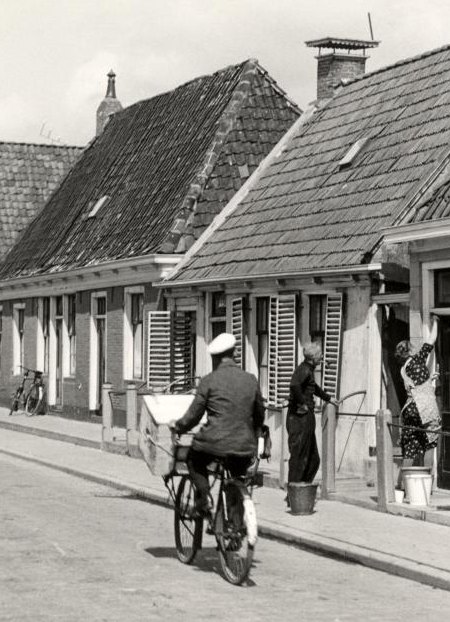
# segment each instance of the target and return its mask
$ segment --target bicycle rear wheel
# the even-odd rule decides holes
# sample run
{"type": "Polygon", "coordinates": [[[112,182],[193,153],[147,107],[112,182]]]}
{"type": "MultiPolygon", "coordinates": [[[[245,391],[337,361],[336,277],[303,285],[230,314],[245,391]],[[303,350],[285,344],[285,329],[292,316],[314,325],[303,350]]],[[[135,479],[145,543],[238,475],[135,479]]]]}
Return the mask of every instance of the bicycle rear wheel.
{"type": "Polygon", "coordinates": [[[39,412],[42,405],[44,392],[42,386],[33,385],[27,397],[25,407],[25,411],[28,417],[29,416],[35,415],[39,412]]]}
{"type": "Polygon", "coordinates": [[[235,585],[240,585],[248,576],[252,565],[254,550],[254,545],[256,541],[256,516],[254,509],[253,502],[250,497],[245,497],[243,491],[240,486],[233,482],[226,482],[224,490],[226,495],[220,495],[215,524],[215,530],[221,568],[226,580],[235,585]],[[254,524],[246,526],[248,521],[254,521],[254,524]],[[248,541],[250,532],[251,534],[252,543],[248,541]],[[247,506],[247,512],[244,508],[244,499],[247,506]]]}
{"type": "Polygon", "coordinates": [[[195,496],[194,485],[191,479],[188,475],[183,475],[180,481],[177,491],[175,501],[174,529],[177,554],[178,558],[182,563],[189,564],[194,560],[197,552],[201,547],[202,534],[203,528],[203,518],[195,516],[195,496]]]}

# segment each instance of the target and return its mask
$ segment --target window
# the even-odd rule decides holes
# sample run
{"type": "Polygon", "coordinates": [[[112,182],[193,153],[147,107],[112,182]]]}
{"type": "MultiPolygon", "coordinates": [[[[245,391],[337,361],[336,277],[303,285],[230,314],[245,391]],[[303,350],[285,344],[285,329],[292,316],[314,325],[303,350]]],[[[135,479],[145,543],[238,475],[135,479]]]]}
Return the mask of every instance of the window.
{"type": "Polygon", "coordinates": [[[72,294],[67,296],[67,326],[69,346],[69,375],[74,377],[76,369],[76,294],[72,294]]]}
{"type": "Polygon", "coordinates": [[[450,307],[450,270],[437,270],[435,273],[435,307],[450,307]]]}
{"type": "Polygon", "coordinates": [[[211,337],[213,339],[220,334],[226,331],[226,299],[225,292],[221,291],[222,292],[213,292],[211,299],[211,311],[210,315],[211,327],[211,337]]]}
{"type": "Polygon", "coordinates": [[[311,341],[320,344],[323,353],[324,348],[325,334],[326,304],[327,295],[311,295],[310,298],[309,331],[311,341]]]}
{"type": "Polygon", "coordinates": [[[90,211],[87,216],[87,218],[92,218],[96,216],[99,211],[108,201],[110,197],[106,195],[102,197],[92,205],[92,201],[91,204],[92,206],[90,211]]]}
{"type": "Polygon", "coordinates": [[[368,142],[370,137],[366,136],[357,140],[347,152],[344,157],[340,160],[339,165],[339,170],[347,168],[353,163],[356,157],[361,151],[368,142]]]}
{"type": "Polygon", "coordinates": [[[56,375],[56,401],[56,405],[62,405],[63,381],[63,343],[64,325],[63,302],[63,296],[57,296],[54,300],[55,305],[54,312],[54,327],[56,358],[56,368],[55,367],[56,375]]]}
{"type": "Polygon", "coordinates": [[[132,351],[133,361],[132,366],[134,378],[142,378],[143,372],[143,308],[144,298],[142,293],[135,293],[131,295],[131,317],[132,331],[133,347],[132,351]]]}
{"type": "Polygon", "coordinates": [[[262,394],[265,399],[268,395],[269,354],[269,300],[268,296],[263,298],[257,298],[256,303],[256,324],[257,346],[257,356],[258,378],[262,394]]]}
{"type": "Polygon", "coordinates": [[[42,329],[44,349],[44,354],[43,369],[44,373],[48,373],[49,365],[49,356],[50,334],[50,297],[46,297],[42,299],[42,329]]]}
{"type": "Polygon", "coordinates": [[[24,336],[25,304],[21,303],[13,306],[13,358],[14,374],[18,375],[21,374],[24,363],[24,336]]]}
{"type": "Polygon", "coordinates": [[[124,332],[124,359],[123,357],[124,364],[123,373],[125,379],[143,379],[143,321],[144,299],[144,286],[125,288],[124,332]]]}

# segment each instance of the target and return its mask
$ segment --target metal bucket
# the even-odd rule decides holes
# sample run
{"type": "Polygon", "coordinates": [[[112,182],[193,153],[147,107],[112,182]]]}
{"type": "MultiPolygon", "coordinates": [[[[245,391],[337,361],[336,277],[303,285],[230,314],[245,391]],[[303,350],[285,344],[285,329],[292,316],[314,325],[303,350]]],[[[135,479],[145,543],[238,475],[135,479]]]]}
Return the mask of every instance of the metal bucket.
{"type": "Polygon", "coordinates": [[[409,501],[410,505],[424,506],[429,505],[431,492],[432,481],[432,477],[430,474],[422,473],[409,473],[404,475],[404,478],[406,495],[409,501]]]}
{"type": "Polygon", "coordinates": [[[431,486],[431,467],[429,466],[409,466],[407,467],[401,467],[401,472],[405,494],[404,501],[413,505],[426,505],[430,502],[431,486]],[[427,501],[423,503],[418,503],[418,500],[424,501],[424,493],[418,491],[423,489],[426,491],[426,497],[427,501]],[[430,477],[430,479],[425,482],[421,481],[421,479],[424,475],[430,477]],[[413,500],[411,504],[409,496],[410,488],[413,496],[413,500]],[[413,476],[417,476],[417,481],[411,480],[413,476]]]}
{"type": "Polygon", "coordinates": [[[294,515],[308,515],[313,513],[315,503],[318,484],[303,482],[296,483],[288,483],[288,495],[291,512],[294,515]]]}

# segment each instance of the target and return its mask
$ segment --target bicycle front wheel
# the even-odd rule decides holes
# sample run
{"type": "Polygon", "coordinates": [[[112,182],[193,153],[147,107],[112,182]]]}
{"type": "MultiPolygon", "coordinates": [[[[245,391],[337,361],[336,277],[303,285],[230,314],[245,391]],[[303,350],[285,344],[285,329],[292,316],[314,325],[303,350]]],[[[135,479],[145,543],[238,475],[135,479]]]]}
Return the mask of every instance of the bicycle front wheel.
{"type": "Polygon", "coordinates": [[[224,489],[224,493],[219,498],[215,527],[221,569],[226,579],[234,585],[240,585],[248,577],[252,564],[257,531],[256,518],[253,501],[240,486],[233,482],[227,482],[224,489]]]}
{"type": "Polygon", "coordinates": [[[17,391],[12,400],[10,409],[9,414],[10,417],[14,412],[17,412],[19,405],[20,395],[19,391],[18,393],[17,391]]]}
{"type": "Polygon", "coordinates": [[[203,519],[195,514],[195,494],[194,485],[191,479],[188,475],[183,475],[178,486],[175,502],[175,509],[174,524],[175,540],[178,559],[183,563],[188,564],[192,563],[201,545],[203,526],[203,519]]]}
{"type": "Polygon", "coordinates": [[[33,385],[27,397],[25,407],[25,411],[28,416],[36,415],[40,410],[43,400],[43,388],[40,386],[33,385]]]}

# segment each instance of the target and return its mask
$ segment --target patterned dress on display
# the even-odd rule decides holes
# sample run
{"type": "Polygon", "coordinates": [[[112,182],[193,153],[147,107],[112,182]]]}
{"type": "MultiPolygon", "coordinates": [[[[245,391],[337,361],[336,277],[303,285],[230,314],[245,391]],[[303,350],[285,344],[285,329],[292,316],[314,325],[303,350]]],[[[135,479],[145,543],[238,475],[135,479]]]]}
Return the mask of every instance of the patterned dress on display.
{"type": "MultiPolygon", "coordinates": [[[[433,345],[425,343],[418,352],[407,361],[402,369],[402,375],[405,381],[405,387],[408,395],[408,399],[402,411],[402,424],[405,426],[424,427],[419,412],[419,410],[415,401],[412,396],[411,387],[407,381],[411,381],[414,385],[418,386],[422,385],[430,380],[430,373],[426,363],[429,355],[433,349],[433,345]],[[405,373],[407,377],[405,380],[405,373]]],[[[424,453],[427,450],[437,446],[437,435],[418,430],[402,429],[401,440],[402,453],[404,458],[413,458],[424,453]]],[[[430,395],[429,399],[435,402],[430,405],[431,409],[437,409],[436,401],[434,395],[430,395]]]]}

